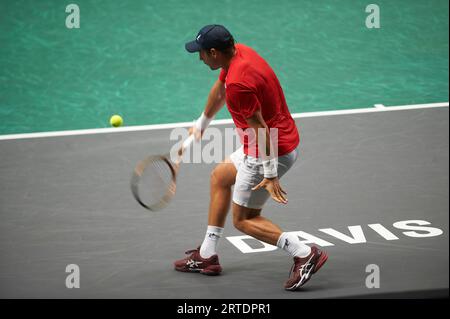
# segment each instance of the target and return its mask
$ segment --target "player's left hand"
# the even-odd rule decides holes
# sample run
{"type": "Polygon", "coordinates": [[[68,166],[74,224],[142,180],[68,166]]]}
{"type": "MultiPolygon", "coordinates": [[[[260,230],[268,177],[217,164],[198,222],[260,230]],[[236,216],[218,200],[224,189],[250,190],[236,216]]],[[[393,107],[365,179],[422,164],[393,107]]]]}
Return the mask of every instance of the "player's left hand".
{"type": "Polygon", "coordinates": [[[264,178],[259,184],[252,188],[252,190],[257,190],[261,188],[265,188],[276,202],[284,204],[287,204],[288,200],[287,199],[287,193],[281,188],[278,177],[273,177],[275,178],[264,178]]]}

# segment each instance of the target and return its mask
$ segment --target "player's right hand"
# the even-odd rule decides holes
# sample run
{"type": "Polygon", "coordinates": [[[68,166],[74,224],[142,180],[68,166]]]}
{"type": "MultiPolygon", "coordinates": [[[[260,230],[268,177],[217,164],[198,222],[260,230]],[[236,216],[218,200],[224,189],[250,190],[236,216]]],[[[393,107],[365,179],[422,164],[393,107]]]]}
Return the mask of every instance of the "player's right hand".
{"type": "Polygon", "coordinates": [[[201,139],[203,132],[199,131],[195,125],[190,128],[189,129],[189,135],[190,135],[194,134],[195,140],[198,141],[201,139]]]}

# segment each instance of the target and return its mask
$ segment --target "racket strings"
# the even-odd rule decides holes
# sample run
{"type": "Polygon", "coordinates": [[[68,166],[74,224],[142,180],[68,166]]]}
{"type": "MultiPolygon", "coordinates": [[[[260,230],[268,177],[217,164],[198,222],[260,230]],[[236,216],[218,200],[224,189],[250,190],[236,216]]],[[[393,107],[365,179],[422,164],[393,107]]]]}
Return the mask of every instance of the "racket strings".
{"type": "Polygon", "coordinates": [[[154,208],[165,205],[175,193],[175,172],[172,166],[168,160],[162,157],[158,157],[148,160],[139,172],[139,180],[137,181],[139,190],[138,195],[141,201],[150,208],[154,208]]]}

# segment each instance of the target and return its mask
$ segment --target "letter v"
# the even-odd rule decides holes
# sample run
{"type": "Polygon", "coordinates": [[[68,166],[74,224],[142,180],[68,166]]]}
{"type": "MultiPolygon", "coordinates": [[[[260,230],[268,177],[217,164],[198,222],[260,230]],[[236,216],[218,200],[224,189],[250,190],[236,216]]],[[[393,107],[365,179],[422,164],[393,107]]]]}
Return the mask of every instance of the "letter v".
{"type": "Polygon", "coordinates": [[[328,228],[320,229],[318,230],[320,231],[337,238],[348,243],[352,244],[361,243],[365,243],[366,239],[362,229],[360,225],[355,225],[357,226],[349,226],[348,228],[352,237],[346,235],[332,228],[328,228]]]}

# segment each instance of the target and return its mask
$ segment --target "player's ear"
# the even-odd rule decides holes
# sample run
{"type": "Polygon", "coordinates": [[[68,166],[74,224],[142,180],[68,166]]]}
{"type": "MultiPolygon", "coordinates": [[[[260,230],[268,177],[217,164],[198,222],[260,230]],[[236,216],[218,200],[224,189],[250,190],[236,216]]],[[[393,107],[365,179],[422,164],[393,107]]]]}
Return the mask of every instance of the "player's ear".
{"type": "Polygon", "coordinates": [[[217,57],[217,52],[218,52],[215,48],[211,48],[210,51],[210,55],[215,58],[217,57]]]}

